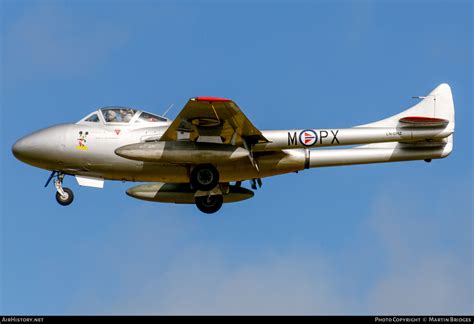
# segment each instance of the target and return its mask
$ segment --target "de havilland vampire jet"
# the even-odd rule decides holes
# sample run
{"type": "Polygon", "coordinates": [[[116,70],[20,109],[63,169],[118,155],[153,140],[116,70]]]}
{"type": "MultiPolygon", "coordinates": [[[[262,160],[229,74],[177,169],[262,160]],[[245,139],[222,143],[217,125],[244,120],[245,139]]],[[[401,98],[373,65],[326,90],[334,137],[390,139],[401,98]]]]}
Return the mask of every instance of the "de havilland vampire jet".
{"type": "Polygon", "coordinates": [[[213,213],[219,210],[223,203],[237,202],[253,197],[254,191],[241,187],[242,180],[251,180],[253,190],[262,185],[261,178],[318,167],[415,160],[430,161],[448,156],[453,148],[453,134],[455,127],[453,98],[449,85],[441,84],[414,106],[394,116],[372,123],[350,128],[325,128],[293,130],[260,130],[255,127],[234,102],[228,99],[209,97],[198,97],[190,99],[174,121],[137,109],[118,107],[106,107],[91,113],[77,123],[58,125],[39,130],[17,141],[11,148],[15,157],[26,163],[52,172],[45,186],[53,179],[56,187],[56,199],[60,205],[69,205],[73,200],[73,191],[62,186],[65,175],[75,176],[79,185],[102,188],[105,180],[135,181],[148,183],[129,188],[126,193],[135,198],[157,202],[195,204],[203,213],[213,213]],[[350,144],[350,148],[333,148],[350,144]]]}

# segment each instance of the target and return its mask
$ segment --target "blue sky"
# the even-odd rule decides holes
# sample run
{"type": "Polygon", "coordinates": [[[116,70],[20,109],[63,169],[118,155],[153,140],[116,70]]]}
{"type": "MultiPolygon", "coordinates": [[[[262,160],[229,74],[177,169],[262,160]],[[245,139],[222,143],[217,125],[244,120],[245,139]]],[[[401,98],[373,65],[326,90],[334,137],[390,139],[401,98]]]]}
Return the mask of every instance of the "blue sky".
{"type": "Polygon", "coordinates": [[[1,179],[0,314],[284,314],[473,313],[472,221],[473,207],[472,147],[473,7],[471,1],[307,1],[303,2],[237,1],[210,2],[202,1],[1,1],[1,7],[1,179]],[[64,209],[55,202],[53,187],[43,188],[49,172],[25,165],[11,156],[11,146],[18,137],[53,124],[76,121],[102,105],[130,105],[161,114],[171,103],[176,106],[168,115],[173,118],[190,97],[201,95],[233,98],[259,129],[348,127],[381,119],[415,104],[411,96],[426,94],[443,81],[452,86],[456,110],[456,133],[453,153],[445,160],[315,169],[268,179],[252,200],[226,206],[216,215],[203,215],[193,206],[157,204],[132,199],[123,193],[132,183],[107,182],[104,190],[79,187],[71,177],[65,182],[77,195],[74,204],[64,209]]]}

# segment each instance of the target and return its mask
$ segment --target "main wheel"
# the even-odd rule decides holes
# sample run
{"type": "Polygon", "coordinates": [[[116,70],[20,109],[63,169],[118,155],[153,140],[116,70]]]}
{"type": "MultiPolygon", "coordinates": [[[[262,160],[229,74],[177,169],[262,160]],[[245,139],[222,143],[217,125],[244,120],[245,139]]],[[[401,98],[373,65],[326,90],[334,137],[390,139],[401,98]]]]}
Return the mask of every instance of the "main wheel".
{"type": "Polygon", "coordinates": [[[212,195],[210,196],[200,196],[195,198],[195,202],[198,209],[202,212],[207,214],[211,214],[216,212],[222,207],[223,201],[223,196],[221,195],[212,195]]]}
{"type": "Polygon", "coordinates": [[[74,198],[74,196],[72,190],[68,188],[64,187],[63,190],[65,194],[65,196],[63,196],[58,192],[56,192],[56,199],[59,204],[65,206],[69,205],[73,202],[74,198]]]}
{"type": "Polygon", "coordinates": [[[198,190],[207,191],[211,190],[216,187],[219,182],[219,174],[217,169],[213,165],[209,164],[203,164],[197,166],[192,170],[190,180],[191,180],[191,184],[194,188],[198,190]]]}

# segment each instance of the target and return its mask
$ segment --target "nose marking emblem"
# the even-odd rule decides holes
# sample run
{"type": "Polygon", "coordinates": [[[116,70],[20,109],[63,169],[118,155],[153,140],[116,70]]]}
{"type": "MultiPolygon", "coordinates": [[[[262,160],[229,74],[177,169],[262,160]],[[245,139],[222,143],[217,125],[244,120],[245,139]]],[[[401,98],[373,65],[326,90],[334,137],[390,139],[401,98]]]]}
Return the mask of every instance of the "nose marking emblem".
{"type": "Polygon", "coordinates": [[[85,143],[87,142],[87,138],[88,132],[79,131],[79,138],[76,140],[78,140],[78,144],[76,147],[76,149],[81,150],[88,150],[88,146],[85,143]]]}

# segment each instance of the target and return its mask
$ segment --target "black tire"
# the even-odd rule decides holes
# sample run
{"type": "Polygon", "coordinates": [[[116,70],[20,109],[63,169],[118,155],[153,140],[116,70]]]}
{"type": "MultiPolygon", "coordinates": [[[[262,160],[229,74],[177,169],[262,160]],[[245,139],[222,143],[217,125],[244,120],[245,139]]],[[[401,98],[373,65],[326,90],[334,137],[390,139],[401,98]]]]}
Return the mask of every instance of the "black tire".
{"type": "Polygon", "coordinates": [[[204,164],[196,166],[192,171],[190,179],[192,187],[197,190],[207,191],[211,190],[216,187],[219,182],[219,173],[217,169],[211,164],[204,164]]]}
{"type": "Polygon", "coordinates": [[[211,214],[216,212],[222,207],[223,201],[223,196],[221,195],[212,195],[210,196],[200,196],[195,198],[195,202],[198,209],[202,212],[207,214],[211,214]]]}
{"type": "Polygon", "coordinates": [[[62,197],[59,193],[60,192],[56,192],[56,199],[59,204],[63,206],[65,206],[69,205],[73,202],[74,198],[74,195],[71,189],[64,187],[63,190],[66,194],[66,197],[62,197]]]}

